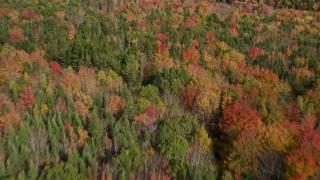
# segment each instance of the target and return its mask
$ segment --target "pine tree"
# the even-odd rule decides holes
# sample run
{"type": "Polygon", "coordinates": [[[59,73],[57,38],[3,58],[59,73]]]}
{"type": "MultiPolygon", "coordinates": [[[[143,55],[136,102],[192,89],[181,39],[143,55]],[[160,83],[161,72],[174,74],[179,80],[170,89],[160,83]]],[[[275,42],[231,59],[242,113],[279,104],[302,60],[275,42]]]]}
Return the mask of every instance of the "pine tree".
{"type": "Polygon", "coordinates": [[[31,180],[36,180],[38,176],[38,168],[33,161],[30,161],[28,169],[28,174],[27,178],[31,180]]]}
{"type": "Polygon", "coordinates": [[[20,171],[17,177],[18,180],[26,180],[27,178],[27,176],[24,171],[20,171]]]}
{"type": "Polygon", "coordinates": [[[5,163],[6,162],[2,161],[0,163],[0,178],[3,179],[6,177],[7,177],[8,174],[7,173],[6,166],[5,168],[5,163]]]}
{"type": "Polygon", "coordinates": [[[25,164],[21,162],[25,162],[31,157],[32,153],[32,152],[30,148],[24,145],[22,145],[20,146],[19,155],[19,160],[21,163],[21,165],[23,165],[25,164]]]}
{"type": "Polygon", "coordinates": [[[28,146],[30,141],[30,133],[29,135],[30,128],[28,124],[26,123],[22,123],[24,124],[21,124],[18,132],[18,136],[21,143],[22,144],[26,146],[28,146]]]}
{"type": "Polygon", "coordinates": [[[79,151],[73,151],[68,157],[68,163],[75,167],[79,170],[79,173],[84,175],[86,171],[86,165],[84,159],[85,158],[82,158],[78,152],[79,151]]]}
{"type": "Polygon", "coordinates": [[[88,129],[91,136],[95,141],[96,142],[101,143],[103,138],[103,129],[101,125],[100,121],[97,115],[97,112],[96,108],[94,108],[91,121],[90,121],[89,125],[89,129],[88,129]]]}

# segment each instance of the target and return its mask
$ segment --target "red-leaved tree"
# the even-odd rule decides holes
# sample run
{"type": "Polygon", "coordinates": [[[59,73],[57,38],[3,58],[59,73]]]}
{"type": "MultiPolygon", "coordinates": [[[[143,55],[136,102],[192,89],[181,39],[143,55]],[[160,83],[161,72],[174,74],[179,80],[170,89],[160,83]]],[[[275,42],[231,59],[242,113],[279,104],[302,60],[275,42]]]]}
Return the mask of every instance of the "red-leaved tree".
{"type": "Polygon", "coordinates": [[[57,62],[55,61],[51,62],[50,61],[49,65],[52,71],[55,75],[59,75],[61,73],[62,69],[61,65],[57,62]]]}
{"type": "Polygon", "coordinates": [[[287,166],[288,170],[286,174],[290,179],[309,179],[313,178],[319,174],[320,170],[319,158],[320,160],[320,132],[315,129],[316,122],[316,118],[308,114],[302,121],[301,128],[301,132],[299,136],[298,146],[286,156],[285,163],[287,166]]]}
{"type": "Polygon", "coordinates": [[[249,57],[251,60],[256,58],[260,57],[262,52],[260,48],[256,47],[252,47],[254,48],[250,48],[249,51],[249,57]]]}
{"type": "Polygon", "coordinates": [[[238,133],[244,130],[253,129],[257,128],[258,126],[262,124],[261,118],[258,112],[250,107],[250,104],[246,99],[242,98],[238,100],[234,103],[234,104],[224,110],[223,114],[223,118],[219,121],[219,126],[223,131],[228,132],[238,133]]]}
{"type": "Polygon", "coordinates": [[[36,17],[36,13],[33,11],[35,10],[27,9],[25,10],[24,10],[22,14],[22,18],[26,20],[34,20],[36,17]]]}
{"type": "Polygon", "coordinates": [[[157,112],[155,107],[153,106],[149,106],[148,108],[141,113],[136,116],[135,116],[134,120],[136,121],[140,121],[146,126],[150,125],[156,122],[159,118],[160,117],[158,112],[157,112]]]}

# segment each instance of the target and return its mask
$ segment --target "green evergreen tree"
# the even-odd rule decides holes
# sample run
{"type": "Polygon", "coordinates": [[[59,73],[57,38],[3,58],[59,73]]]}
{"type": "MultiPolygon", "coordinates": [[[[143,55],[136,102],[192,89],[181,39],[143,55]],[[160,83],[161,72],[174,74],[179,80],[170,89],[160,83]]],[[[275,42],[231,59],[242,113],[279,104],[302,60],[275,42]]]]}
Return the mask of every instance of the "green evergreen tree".
{"type": "Polygon", "coordinates": [[[103,138],[103,128],[102,128],[100,120],[97,114],[97,110],[94,106],[94,108],[91,120],[90,121],[88,129],[90,134],[91,134],[91,136],[98,144],[102,142],[103,138]]]}
{"type": "Polygon", "coordinates": [[[36,180],[38,176],[38,168],[34,163],[33,161],[30,161],[28,169],[28,172],[27,179],[34,180],[36,180]]]}

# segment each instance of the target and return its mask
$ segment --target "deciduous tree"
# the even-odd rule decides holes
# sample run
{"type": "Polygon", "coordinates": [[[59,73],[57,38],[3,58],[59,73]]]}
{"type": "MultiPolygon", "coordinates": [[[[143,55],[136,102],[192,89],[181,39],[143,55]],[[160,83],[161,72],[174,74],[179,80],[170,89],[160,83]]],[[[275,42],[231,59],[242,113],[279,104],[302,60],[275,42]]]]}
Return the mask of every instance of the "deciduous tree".
{"type": "Polygon", "coordinates": [[[10,40],[12,43],[16,43],[21,41],[25,38],[24,37],[23,29],[19,28],[15,28],[9,31],[9,36],[10,40]]]}
{"type": "Polygon", "coordinates": [[[4,94],[0,94],[0,128],[1,136],[6,135],[11,125],[13,127],[18,127],[19,122],[21,122],[20,116],[17,113],[15,109],[15,107],[11,100],[5,95],[4,94]]]}
{"type": "Polygon", "coordinates": [[[263,124],[261,120],[261,118],[258,112],[250,107],[250,103],[246,100],[242,98],[237,100],[234,104],[224,110],[223,114],[223,118],[220,120],[219,125],[220,128],[227,132],[233,132],[237,134],[238,133],[243,131],[247,129],[249,129],[247,130],[259,128],[258,127],[263,124]]]}
{"type": "Polygon", "coordinates": [[[22,90],[22,91],[19,96],[18,107],[22,110],[26,110],[32,108],[35,104],[36,100],[36,96],[35,98],[32,87],[28,86],[25,86],[22,90]]]}
{"type": "Polygon", "coordinates": [[[117,95],[113,95],[115,96],[110,96],[108,99],[107,110],[109,110],[114,114],[118,115],[119,113],[123,112],[123,111],[125,107],[125,102],[122,97],[121,97],[117,95]]]}
{"type": "Polygon", "coordinates": [[[49,65],[49,66],[54,74],[57,75],[59,75],[61,73],[62,69],[62,68],[58,62],[52,61],[54,62],[50,62],[49,65]]]}
{"type": "Polygon", "coordinates": [[[155,107],[153,106],[149,106],[149,107],[145,109],[142,113],[139,114],[134,117],[134,120],[138,122],[140,121],[141,122],[146,126],[148,126],[155,123],[159,118],[159,113],[157,112],[155,107]]]}
{"type": "Polygon", "coordinates": [[[97,75],[94,70],[95,69],[84,67],[80,67],[78,74],[81,84],[81,88],[83,91],[84,92],[89,95],[93,95],[97,92],[99,84],[97,75]]]}

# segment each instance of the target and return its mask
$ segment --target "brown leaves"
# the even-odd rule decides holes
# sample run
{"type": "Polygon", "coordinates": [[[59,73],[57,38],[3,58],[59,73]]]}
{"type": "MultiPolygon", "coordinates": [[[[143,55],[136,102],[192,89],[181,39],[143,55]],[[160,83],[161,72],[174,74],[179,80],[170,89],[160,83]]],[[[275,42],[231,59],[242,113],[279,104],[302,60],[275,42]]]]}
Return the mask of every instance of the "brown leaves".
{"type": "Polygon", "coordinates": [[[81,92],[77,92],[76,94],[76,98],[74,103],[73,105],[74,109],[78,112],[81,117],[84,118],[88,115],[89,111],[90,104],[89,97],[83,93],[81,92]]]}
{"type": "Polygon", "coordinates": [[[33,92],[32,87],[29,86],[25,86],[19,96],[18,107],[19,105],[20,109],[24,110],[32,108],[35,104],[35,97],[33,92]]]}
{"type": "Polygon", "coordinates": [[[115,96],[110,96],[108,100],[108,103],[106,108],[108,109],[106,110],[109,110],[114,114],[118,115],[119,114],[124,111],[125,105],[125,101],[122,99],[123,98],[117,95],[113,95],[115,96]]]}
{"type": "Polygon", "coordinates": [[[77,92],[80,92],[81,87],[81,83],[79,78],[80,77],[76,75],[71,68],[67,68],[69,69],[64,69],[62,72],[62,76],[60,82],[62,87],[67,94],[67,95],[71,96],[77,92]]]}
{"type": "Polygon", "coordinates": [[[77,129],[77,133],[79,137],[77,142],[77,146],[79,147],[83,147],[86,143],[90,139],[87,131],[79,127],[77,129]]]}
{"type": "Polygon", "coordinates": [[[76,148],[74,147],[80,148],[84,146],[88,141],[90,138],[88,132],[80,127],[78,127],[76,133],[74,133],[74,128],[71,123],[72,122],[66,121],[64,122],[64,126],[66,130],[67,136],[68,134],[70,148],[76,148]]]}
{"type": "Polygon", "coordinates": [[[67,103],[59,98],[59,100],[58,98],[54,106],[53,105],[51,111],[54,112],[59,111],[62,115],[66,113],[68,110],[68,108],[67,103]]]}
{"type": "Polygon", "coordinates": [[[80,117],[85,118],[89,111],[88,107],[87,106],[84,102],[80,100],[76,100],[73,106],[76,112],[77,111],[79,113],[80,117]]]}
{"type": "Polygon", "coordinates": [[[188,109],[192,109],[195,98],[197,94],[197,90],[198,91],[196,87],[192,86],[188,86],[185,88],[184,89],[182,93],[182,96],[184,100],[184,102],[186,106],[188,109]]]}
{"type": "Polygon", "coordinates": [[[64,20],[65,16],[65,12],[63,11],[57,11],[55,14],[55,18],[60,22],[62,22],[64,20]]]}
{"type": "Polygon", "coordinates": [[[27,62],[30,61],[30,57],[29,56],[26,52],[22,51],[19,50],[19,51],[9,46],[5,46],[0,54],[0,86],[6,80],[14,80],[21,76],[22,75],[21,73],[23,69],[23,63],[27,61],[27,62]]]}
{"type": "Polygon", "coordinates": [[[81,83],[81,88],[86,94],[91,95],[95,94],[97,92],[99,84],[97,75],[95,72],[93,68],[81,67],[80,67],[78,75],[81,83]]]}

